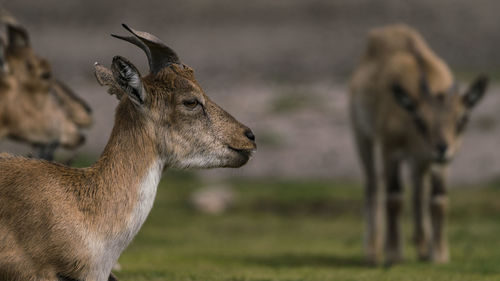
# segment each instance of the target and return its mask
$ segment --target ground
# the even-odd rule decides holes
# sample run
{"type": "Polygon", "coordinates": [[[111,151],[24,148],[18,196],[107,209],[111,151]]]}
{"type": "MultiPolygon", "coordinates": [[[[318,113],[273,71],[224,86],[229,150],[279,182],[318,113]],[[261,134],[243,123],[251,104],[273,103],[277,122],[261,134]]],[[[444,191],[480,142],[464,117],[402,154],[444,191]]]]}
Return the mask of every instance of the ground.
{"type": "Polygon", "coordinates": [[[500,280],[500,241],[498,237],[500,233],[500,204],[497,199],[500,195],[500,189],[493,183],[474,188],[456,187],[451,194],[450,237],[452,262],[446,265],[435,265],[417,261],[411,242],[410,212],[405,213],[406,263],[389,267],[369,267],[364,264],[362,250],[362,220],[361,211],[362,189],[356,184],[327,181],[316,181],[234,180],[225,183],[233,187],[239,198],[235,205],[227,214],[212,216],[198,213],[187,204],[189,194],[201,185],[201,181],[191,174],[167,173],[160,185],[154,208],[139,234],[120,259],[123,270],[117,273],[120,280],[218,281],[222,280],[233,281],[368,280],[372,281],[403,280],[500,280]]]}

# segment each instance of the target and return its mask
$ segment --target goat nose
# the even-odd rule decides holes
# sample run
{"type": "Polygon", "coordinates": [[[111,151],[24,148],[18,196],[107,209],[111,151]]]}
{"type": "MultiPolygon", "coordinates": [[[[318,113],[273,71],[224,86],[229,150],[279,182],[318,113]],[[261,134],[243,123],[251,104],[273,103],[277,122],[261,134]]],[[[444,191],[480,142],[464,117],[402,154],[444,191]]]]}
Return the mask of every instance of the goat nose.
{"type": "Polygon", "coordinates": [[[251,130],[250,129],[246,129],[244,133],[247,138],[252,141],[255,141],[255,136],[251,130]]]}
{"type": "Polygon", "coordinates": [[[441,156],[441,157],[445,155],[448,148],[447,144],[445,143],[438,143],[436,147],[437,153],[438,151],[439,156],[441,156]]]}
{"type": "Polygon", "coordinates": [[[51,73],[49,72],[45,72],[41,74],[41,78],[47,80],[51,78],[51,73]]]}

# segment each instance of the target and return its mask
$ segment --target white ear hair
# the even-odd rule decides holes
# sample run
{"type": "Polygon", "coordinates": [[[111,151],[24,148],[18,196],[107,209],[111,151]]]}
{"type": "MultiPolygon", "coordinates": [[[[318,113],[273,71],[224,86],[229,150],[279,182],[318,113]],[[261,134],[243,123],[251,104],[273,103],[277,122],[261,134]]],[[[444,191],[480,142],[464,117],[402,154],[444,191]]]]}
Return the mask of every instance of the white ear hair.
{"type": "Polygon", "coordinates": [[[137,74],[139,73],[133,72],[131,68],[127,68],[126,71],[126,76],[129,80],[129,85],[133,88],[141,88],[142,86],[141,80],[140,79],[140,75],[137,74]]]}
{"type": "Polygon", "coordinates": [[[137,105],[143,105],[145,97],[145,93],[143,90],[140,74],[136,67],[126,59],[119,56],[114,56],[113,61],[111,69],[113,76],[115,82],[122,91],[137,105]]]}

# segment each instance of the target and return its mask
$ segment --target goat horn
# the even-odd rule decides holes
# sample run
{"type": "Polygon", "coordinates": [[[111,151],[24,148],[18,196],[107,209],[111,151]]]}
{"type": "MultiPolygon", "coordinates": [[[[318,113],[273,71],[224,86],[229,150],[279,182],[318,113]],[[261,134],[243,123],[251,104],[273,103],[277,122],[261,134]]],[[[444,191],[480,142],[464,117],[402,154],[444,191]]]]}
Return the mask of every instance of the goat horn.
{"type": "Polygon", "coordinates": [[[135,45],[141,48],[146,53],[151,73],[155,74],[165,67],[175,63],[176,64],[181,64],[180,60],[177,54],[170,48],[163,43],[160,39],[153,35],[149,33],[135,30],[129,27],[125,24],[121,24],[124,28],[135,36],[121,36],[112,34],[113,37],[126,41],[135,45]]]}

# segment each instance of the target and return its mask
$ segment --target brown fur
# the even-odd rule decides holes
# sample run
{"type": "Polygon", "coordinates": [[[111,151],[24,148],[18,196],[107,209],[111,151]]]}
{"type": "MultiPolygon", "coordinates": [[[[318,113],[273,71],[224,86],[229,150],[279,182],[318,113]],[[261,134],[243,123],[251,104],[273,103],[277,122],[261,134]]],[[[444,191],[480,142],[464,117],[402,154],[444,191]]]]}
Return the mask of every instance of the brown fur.
{"type": "Polygon", "coordinates": [[[70,120],[74,123],[80,128],[89,128],[93,123],[91,114],[92,110],[89,105],[72,91],[66,84],[59,80],[56,79],[52,81],[51,88],[54,94],[59,100],[66,113],[70,120]]]}
{"type": "MultiPolygon", "coordinates": [[[[18,52],[12,53],[8,52],[6,55],[8,67],[11,72],[0,76],[0,83],[4,85],[0,90],[0,101],[3,106],[0,111],[1,129],[3,136],[33,144],[47,144],[55,142],[59,142],[65,146],[70,147],[74,147],[80,145],[83,137],[80,132],[78,126],[69,118],[67,113],[61,105],[60,99],[50,93],[50,82],[46,81],[33,73],[27,71],[26,65],[28,58],[25,52],[19,53],[18,52]]],[[[34,69],[38,69],[38,66],[33,66],[34,69]]]]}
{"type": "MultiPolygon", "coordinates": [[[[249,129],[240,123],[209,99],[194,78],[192,69],[174,63],[157,74],[151,74],[141,78],[144,97],[143,103],[138,103],[132,95],[124,90],[116,111],[114,127],[107,145],[99,160],[89,168],[78,169],[44,161],[15,157],[0,157],[0,242],[0,280],[56,280],[58,275],[77,280],[96,281],[107,280],[112,266],[118,257],[113,256],[104,260],[96,258],[96,253],[103,254],[113,250],[114,241],[123,234],[136,209],[142,205],[142,180],[146,178],[152,166],[185,168],[190,167],[208,168],[213,167],[238,167],[245,164],[256,147],[254,141],[248,137],[249,129]],[[195,106],[188,102],[194,99],[200,103],[195,106]],[[110,266],[101,270],[103,261],[110,266]],[[101,250],[100,241],[106,241],[101,250]]],[[[98,67],[95,74],[99,78],[102,73],[98,67]]]]}
{"type": "Polygon", "coordinates": [[[0,83],[4,85],[0,90],[0,102],[4,105],[0,112],[0,138],[5,136],[34,145],[41,146],[59,144],[67,148],[74,148],[82,144],[84,139],[80,129],[89,127],[92,122],[90,109],[86,103],[75,95],[67,86],[52,77],[52,71],[49,63],[35,53],[29,42],[28,33],[11,17],[6,18],[2,13],[1,22],[7,25],[7,37],[9,38],[5,53],[2,54],[5,60],[5,70],[0,76],[0,83]]]}
{"type": "Polygon", "coordinates": [[[350,110],[354,132],[366,180],[366,216],[367,222],[366,245],[366,256],[371,263],[379,263],[382,259],[382,251],[385,245],[387,263],[392,263],[402,259],[402,240],[400,219],[402,207],[402,187],[400,181],[400,169],[402,161],[408,161],[412,167],[414,191],[415,237],[420,257],[424,259],[430,258],[436,262],[444,262],[448,260],[448,251],[445,238],[446,173],[448,164],[458,149],[466,120],[470,110],[483,95],[487,82],[485,77],[478,78],[464,96],[459,94],[450,70],[447,66],[429,47],[417,31],[403,24],[374,29],[369,36],[366,51],[350,82],[350,110]],[[431,192],[432,209],[428,209],[427,196],[431,192]],[[431,212],[432,228],[427,214],[431,212]],[[386,230],[386,236],[384,241],[384,223],[386,230]],[[385,199],[385,212],[382,203],[385,199]]]}

